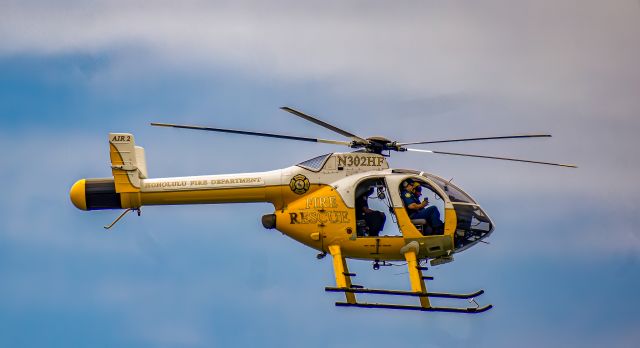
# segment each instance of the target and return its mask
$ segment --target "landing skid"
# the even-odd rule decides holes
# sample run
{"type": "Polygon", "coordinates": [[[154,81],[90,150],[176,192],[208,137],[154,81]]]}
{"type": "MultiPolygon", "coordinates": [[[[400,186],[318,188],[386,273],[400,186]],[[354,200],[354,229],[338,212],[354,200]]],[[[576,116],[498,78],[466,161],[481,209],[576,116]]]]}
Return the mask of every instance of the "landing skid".
{"type": "MultiPolygon", "coordinates": [[[[356,293],[406,296],[436,298],[465,299],[470,299],[469,303],[476,303],[474,298],[483,294],[485,290],[480,290],[474,293],[464,294],[429,292],[417,292],[393,290],[358,288],[348,288],[326,287],[324,291],[331,292],[356,293]]],[[[386,309],[413,310],[417,311],[436,312],[471,313],[480,313],[490,309],[494,306],[490,305],[464,308],[450,307],[433,307],[429,305],[429,307],[405,305],[378,303],[355,302],[353,303],[345,302],[336,302],[335,305],[341,307],[377,308],[386,309]]]]}
{"type": "Polygon", "coordinates": [[[471,314],[484,312],[492,308],[492,305],[487,305],[483,307],[462,308],[448,307],[426,307],[406,305],[389,304],[379,303],[358,303],[336,302],[335,305],[342,307],[376,308],[385,309],[390,309],[409,310],[431,312],[444,312],[463,313],[467,313],[471,314]]]}
{"type": "Polygon", "coordinates": [[[346,260],[342,255],[338,245],[328,247],[333,259],[334,270],[336,278],[336,287],[325,287],[326,292],[341,292],[345,294],[346,302],[336,302],[335,306],[346,307],[392,309],[421,311],[428,312],[444,312],[473,314],[485,312],[494,306],[490,305],[480,306],[474,298],[484,294],[484,290],[480,290],[473,293],[464,294],[433,292],[427,292],[425,280],[430,280],[434,278],[421,275],[426,268],[420,266],[417,257],[417,250],[410,245],[406,249],[404,255],[407,262],[411,291],[376,289],[365,288],[351,283],[351,277],[356,275],[348,271],[346,260]],[[420,304],[416,306],[410,305],[358,302],[355,294],[371,294],[418,297],[420,304]],[[454,307],[439,307],[431,305],[430,298],[466,299],[477,306],[464,308],[454,307]]]}

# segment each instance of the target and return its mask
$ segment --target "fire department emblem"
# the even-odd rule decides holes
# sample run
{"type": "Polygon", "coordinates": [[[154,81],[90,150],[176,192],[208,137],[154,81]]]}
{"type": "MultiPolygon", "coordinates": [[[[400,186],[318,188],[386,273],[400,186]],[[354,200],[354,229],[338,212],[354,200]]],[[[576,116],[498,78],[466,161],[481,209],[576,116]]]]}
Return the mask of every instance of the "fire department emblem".
{"type": "Polygon", "coordinates": [[[294,176],[291,180],[289,184],[290,189],[295,193],[298,194],[303,194],[309,190],[310,184],[309,180],[303,175],[299,174],[294,176]]]}

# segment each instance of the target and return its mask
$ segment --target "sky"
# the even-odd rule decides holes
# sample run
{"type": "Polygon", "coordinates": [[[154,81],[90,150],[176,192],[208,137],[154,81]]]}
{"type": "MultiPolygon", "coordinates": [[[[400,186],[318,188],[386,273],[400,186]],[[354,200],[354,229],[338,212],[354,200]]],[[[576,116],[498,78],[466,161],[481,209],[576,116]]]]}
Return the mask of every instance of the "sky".
{"type": "MultiPolygon", "coordinates": [[[[3,192],[0,202],[0,347],[200,347],[257,346],[359,347],[398,346],[443,347],[567,347],[635,347],[640,337],[640,234],[637,227],[640,132],[640,0],[471,1],[154,1],[4,1],[0,2],[0,176],[3,192]],[[381,135],[403,142],[449,138],[551,132],[553,138],[451,144],[420,148],[578,164],[572,169],[413,153],[393,154],[391,166],[423,170],[451,179],[473,196],[497,224],[489,241],[457,255],[453,263],[430,268],[430,291],[487,291],[477,301],[495,308],[478,315],[336,308],[339,295],[323,292],[334,283],[331,259],[317,260],[315,251],[260,225],[260,217],[273,211],[269,204],[246,204],[143,207],[141,217],[127,216],[109,232],[101,227],[118,217],[119,211],[82,212],[74,208],[67,195],[76,179],[110,176],[107,139],[108,132],[131,132],[145,149],[150,177],[163,177],[264,171],[286,167],[321,154],[346,150],[338,146],[149,127],[149,122],[171,122],[336,139],[339,135],[278,110],[283,105],[295,107],[361,136],[381,135]]],[[[377,288],[409,289],[404,267],[386,267],[374,272],[369,262],[349,261],[359,283],[377,288]]]]}

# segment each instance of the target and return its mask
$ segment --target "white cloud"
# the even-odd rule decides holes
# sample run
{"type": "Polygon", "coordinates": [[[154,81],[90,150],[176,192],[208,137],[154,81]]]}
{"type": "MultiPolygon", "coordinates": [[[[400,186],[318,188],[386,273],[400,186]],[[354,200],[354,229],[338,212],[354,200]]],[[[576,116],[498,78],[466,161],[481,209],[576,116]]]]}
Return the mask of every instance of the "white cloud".
{"type": "Polygon", "coordinates": [[[621,90],[639,87],[640,74],[636,65],[640,58],[640,23],[637,3],[630,1],[583,1],[578,4],[572,1],[531,1],[514,4],[496,0],[480,4],[470,1],[452,3],[405,1],[390,5],[385,2],[323,2],[312,4],[292,1],[264,2],[259,1],[219,2],[192,1],[176,3],[172,2],[106,1],[53,3],[14,1],[0,5],[0,52],[52,54],[75,52],[116,52],[122,50],[146,52],[146,60],[201,70],[211,66],[232,68],[248,73],[290,80],[308,79],[335,80],[360,90],[411,96],[458,93],[525,100],[588,102],[595,93],[610,93],[609,87],[619,87],[611,98],[618,98],[621,90]]]}

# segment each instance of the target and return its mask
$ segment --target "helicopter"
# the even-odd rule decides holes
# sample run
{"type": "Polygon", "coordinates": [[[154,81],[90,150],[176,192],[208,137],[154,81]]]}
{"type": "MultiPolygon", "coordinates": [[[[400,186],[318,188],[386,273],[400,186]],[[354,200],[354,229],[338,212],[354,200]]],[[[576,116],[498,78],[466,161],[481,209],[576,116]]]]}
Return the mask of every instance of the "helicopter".
{"type": "Polygon", "coordinates": [[[217,132],[348,146],[352,152],[324,154],[283,169],[261,172],[163,178],[149,178],[144,148],[136,145],[134,137],[131,133],[108,133],[112,177],[83,179],[77,181],[70,189],[70,200],[80,210],[124,209],[120,216],[104,228],[110,229],[129,212],[136,211],[140,216],[142,206],[266,202],[273,204],[274,212],[262,216],[261,222],[265,229],[275,229],[295,240],[318,251],[317,258],[322,260],[328,253],[332,258],[336,286],[326,287],[324,291],[344,293],[345,302],[335,302],[336,306],[409,310],[432,312],[481,313],[493,308],[492,304],[481,306],[475,300],[484,290],[464,294],[427,291],[426,281],[434,278],[423,274],[428,265],[435,266],[452,262],[454,255],[485,241],[494,231],[495,224],[474,198],[452,182],[434,174],[416,170],[390,168],[387,160],[393,152],[416,152],[490,159],[577,168],[573,165],[512,158],[407,148],[413,145],[492,140],[550,137],[550,134],[530,134],[408,142],[393,141],[383,137],[361,137],[293,108],[281,107],[285,111],[343,136],[349,140],[334,140],[220,128],[152,122],[152,126],[217,132]],[[372,260],[374,271],[394,261],[406,262],[411,291],[367,288],[351,282],[355,274],[349,272],[347,259],[372,260]],[[396,223],[400,235],[379,235],[367,220],[361,202],[368,202],[372,193],[385,212],[378,212],[396,223]],[[431,220],[413,217],[406,198],[412,194],[419,199],[416,189],[423,190],[434,199],[431,220]],[[368,294],[400,296],[417,298],[417,305],[361,302],[357,297],[368,294]],[[430,304],[433,298],[467,299],[473,307],[443,307],[430,304]]]}

